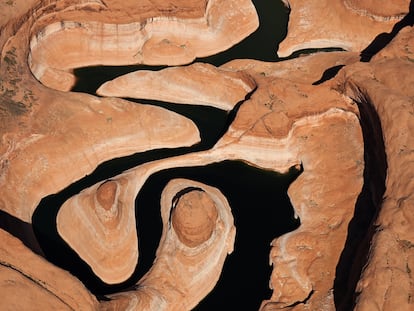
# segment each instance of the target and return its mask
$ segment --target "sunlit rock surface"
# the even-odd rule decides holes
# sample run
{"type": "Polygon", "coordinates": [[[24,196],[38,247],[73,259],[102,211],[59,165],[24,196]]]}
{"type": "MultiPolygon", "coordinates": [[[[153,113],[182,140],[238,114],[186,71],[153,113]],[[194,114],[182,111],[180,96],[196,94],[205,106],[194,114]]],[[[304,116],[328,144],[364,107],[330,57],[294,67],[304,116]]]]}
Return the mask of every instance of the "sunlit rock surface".
{"type": "MultiPolygon", "coordinates": [[[[75,78],[70,71],[74,68],[95,65],[126,65],[137,64],[160,65],[179,65],[192,62],[196,57],[208,56],[226,49],[237,43],[255,30],[259,26],[255,8],[249,0],[236,1],[216,0],[204,1],[204,6],[199,6],[199,16],[190,18],[184,18],[179,15],[165,16],[165,11],[185,11],[192,8],[179,1],[168,9],[150,2],[148,6],[153,8],[153,15],[148,15],[148,7],[144,5],[138,5],[130,12],[137,17],[135,22],[123,23],[124,17],[118,22],[109,13],[98,20],[87,20],[88,10],[97,11],[101,10],[111,12],[109,0],[109,8],[103,1],[99,7],[89,8],[77,16],[73,16],[66,13],[67,8],[61,12],[51,12],[49,19],[56,22],[50,22],[42,28],[37,24],[42,24],[43,20],[35,24],[36,32],[32,34],[30,45],[29,65],[36,78],[47,86],[64,91],[69,91],[75,82],[75,78]]],[[[132,5],[128,3],[124,9],[126,15],[132,5]]]]}
{"type": "Polygon", "coordinates": [[[111,296],[112,301],[102,303],[103,310],[125,310],[126,305],[135,310],[190,310],[213,289],[218,279],[226,256],[233,251],[235,229],[230,207],[226,199],[218,189],[193,181],[183,179],[171,180],[164,190],[161,197],[161,213],[163,224],[163,231],[154,264],[148,273],[138,282],[136,290],[118,294],[111,296]],[[192,219],[191,226],[196,222],[200,224],[202,229],[196,234],[184,234],[187,238],[183,239],[183,232],[189,229],[182,226],[183,222],[188,222],[181,216],[177,215],[183,207],[188,209],[184,218],[190,217],[192,219]],[[204,214],[207,218],[208,228],[204,227],[206,220],[196,219],[204,214]],[[200,239],[201,232],[205,235],[200,239]],[[199,195],[194,195],[196,191],[199,195]]]}
{"type": "Polygon", "coordinates": [[[356,310],[371,310],[377,306],[382,306],[382,310],[391,310],[397,306],[399,310],[411,310],[413,303],[412,299],[413,293],[411,267],[414,266],[414,254],[412,246],[414,241],[412,226],[413,218],[413,186],[412,182],[413,162],[413,114],[414,94],[413,90],[414,82],[413,76],[414,64],[411,51],[414,47],[408,39],[408,33],[413,34],[413,26],[401,32],[390,45],[378,54],[370,63],[358,64],[345,68],[341,77],[344,82],[345,94],[366,105],[371,105],[377,113],[382,127],[385,150],[387,158],[387,177],[385,183],[385,190],[375,225],[376,229],[371,240],[370,256],[357,287],[358,297],[356,310]],[[399,52],[396,43],[400,43],[399,52]],[[398,56],[391,59],[391,55],[398,56]]]}
{"type": "Polygon", "coordinates": [[[379,35],[383,33],[390,33],[393,29],[395,23],[401,20],[409,11],[409,0],[402,0],[389,2],[385,5],[372,1],[334,0],[309,1],[303,0],[284,0],[283,2],[290,8],[291,12],[289,17],[288,32],[287,36],[279,46],[278,53],[279,57],[286,57],[298,50],[320,48],[331,48],[329,47],[341,48],[348,51],[362,51],[379,35]]]}
{"type": "MultiPolygon", "coordinates": [[[[62,206],[57,219],[58,232],[103,281],[113,284],[124,281],[136,267],[138,256],[138,238],[135,229],[135,199],[147,178],[163,169],[204,165],[225,160],[241,160],[263,169],[284,173],[294,167],[304,170],[287,190],[301,227],[273,240],[268,258],[273,270],[268,280],[274,294],[264,298],[260,310],[411,310],[413,305],[412,270],[414,266],[412,223],[412,125],[414,52],[413,29],[413,7],[410,1],[399,0],[380,5],[373,1],[285,1],[291,9],[287,37],[279,46],[278,56],[286,56],[301,48],[340,47],[350,52],[321,53],[273,63],[245,59],[232,61],[219,68],[199,64],[166,69],[147,75],[137,71],[140,85],[169,83],[162,93],[151,96],[148,88],[135,96],[134,84],[122,84],[122,94],[101,94],[107,96],[141,97],[211,105],[230,111],[236,102],[242,102],[226,132],[211,149],[181,155],[144,163],[87,188],[71,198],[62,206]],[[185,92],[179,93],[171,81],[185,78],[185,92]],[[202,83],[207,79],[229,83],[202,83]],[[224,89],[229,95],[223,100],[224,89]]],[[[75,81],[72,70],[82,66],[144,64],[185,65],[199,57],[225,50],[250,34],[259,24],[251,1],[192,0],[160,1],[27,1],[17,0],[0,3],[0,182],[1,190],[0,249],[1,309],[135,310],[191,310],[215,287],[228,253],[232,252],[236,230],[228,202],[218,188],[182,179],[170,181],[160,199],[163,230],[153,267],[132,287],[98,300],[74,277],[40,257],[30,226],[32,214],[42,198],[61,190],[95,170],[98,165],[108,160],[148,150],[189,146],[199,143],[199,132],[191,120],[165,109],[124,100],[69,92],[75,81]]]]}
{"type": "Polygon", "coordinates": [[[2,295],[0,302],[0,309],[5,310],[91,310],[97,310],[99,305],[97,299],[74,277],[66,271],[54,266],[44,259],[34,253],[22,244],[19,240],[0,228],[0,235],[1,239],[0,248],[0,284],[2,295]]]}
{"type": "Polygon", "coordinates": [[[243,100],[255,87],[254,81],[247,75],[241,72],[233,72],[220,69],[208,64],[197,63],[188,66],[167,68],[160,71],[150,71],[142,70],[127,74],[105,83],[96,91],[98,95],[106,96],[127,97],[141,99],[151,99],[177,103],[212,106],[228,111],[234,108],[237,103],[243,100]],[[214,92],[210,91],[214,88],[214,92]]]}
{"type": "Polygon", "coordinates": [[[134,271],[138,261],[138,245],[134,207],[135,189],[129,185],[126,179],[116,179],[103,182],[96,186],[89,188],[65,202],[59,210],[57,217],[57,228],[59,233],[63,238],[105,283],[112,284],[120,283],[128,279],[134,271]]]}

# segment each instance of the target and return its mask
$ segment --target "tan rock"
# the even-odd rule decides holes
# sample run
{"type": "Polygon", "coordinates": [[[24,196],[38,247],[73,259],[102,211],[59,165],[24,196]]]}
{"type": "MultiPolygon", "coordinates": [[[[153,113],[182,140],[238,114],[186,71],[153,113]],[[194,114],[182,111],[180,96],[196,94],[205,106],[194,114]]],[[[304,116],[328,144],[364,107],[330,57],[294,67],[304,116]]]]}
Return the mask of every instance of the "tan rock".
{"type": "Polygon", "coordinates": [[[72,197],[62,205],[57,216],[57,230],[62,237],[105,283],[112,284],[121,283],[129,278],[134,271],[138,260],[138,245],[134,206],[135,190],[125,178],[109,180],[89,188],[72,197]]]}
{"type": "Polygon", "coordinates": [[[57,92],[46,88],[35,81],[24,60],[27,55],[27,49],[21,48],[25,46],[28,32],[26,23],[2,50],[1,77],[1,100],[2,108],[0,112],[0,139],[1,163],[0,185],[4,192],[0,200],[1,209],[27,222],[31,222],[32,213],[43,197],[61,190],[73,182],[92,172],[99,164],[113,158],[157,148],[170,148],[193,145],[199,141],[198,130],[192,121],[165,109],[146,105],[141,105],[113,98],[103,99],[83,94],[57,92]],[[69,169],[74,165],[77,169],[69,169]]]}
{"type": "Polygon", "coordinates": [[[235,71],[241,71],[246,72],[250,75],[255,76],[255,80],[264,80],[268,77],[276,77],[281,78],[298,83],[307,84],[319,84],[334,77],[341,67],[360,61],[358,53],[352,52],[319,52],[302,57],[286,60],[279,62],[268,62],[246,59],[237,59],[224,64],[219,68],[235,71]]]}
{"type": "Polygon", "coordinates": [[[2,144],[6,150],[1,159],[3,164],[0,182],[4,194],[0,200],[0,208],[25,221],[30,222],[33,211],[43,197],[61,190],[69,184],[92,172],[101,163],[112,158],[152,149],[174,147],[193,144],[199,141],[198,130],[191,121],[174,113],[161,108],[135,104],[117,99],[100,99],[81,94],[70,94],[63,98],[46,92],[40,95],[35,107],[30,113],[31,118],[21,122],[25,129],[19,133],[7,130],[2,133],[2,144]],[[69,169],[75,164],[77,169],[69,169]],[[171,133],[171,128],[177,129],[171,133]]]}
{"type": "MultiPolygon", "coordinates": [[[[287,38],[280,46],[279,56],[301,48],[338,46],[358,53],[385,36],[390,45],[375,51],[370,63],[359,63],[357,53],[320,54],[275,64],[246,60],[237,60],[212,71],[221,76],[252,79],[258,88],[241,106],[228,131],[212,149],[146,163],[87,189],[67,202],[59,216],[58,226],[70,245],[109,283],[124,280],[137,263],[136,234],[114,230],[121,224],[134,228],[134,199],[147,177],[165,168],[202,165],[225,160],[241,160],[263,169],[283,172],[294,166],[303,166],[303,172],[289,187],[289,196],[301,223],[300,228],[273,240],[270,256],[273,271],[269,280],[274,292],[261,306],[261,310],[333,310],[337,307],[335,281],[339,260],[346,250],[348,230],[363,183],[370,188],[378,214],[372,229],[371,249],[362,275],[352,275],[358,281],[356,310],[411,310],[413,293],[411,278],[413,262],[412,168],[413,32],[406,19],[404,29],[399,22],[412,6],[408,0],[395,1],[379,6],[371,0],[312,1],[290,0],[291,13],[287,38]],[[374,131],[380,143],[365,141],[368,147],[379,148],[367,154],[386,152],[386,167],[374,167],[387,173],[384,197],[372,175],[364,179],[364,139],[370,139],[369,133],[362,131],[360,122],[365,131],[374,131]],[[125,253],[126,262],[100,260],[103,254],[113,256],[125,253]],[[372,129],[363,116],[368,110],[372,119],[378,117],[380,125],[372,129]],[[86,243],[80,238],[84,234],[92,238],[86,243]]],[[[142,106],[115,98],[107,99],[53,90],[35,81],[27,65],[28,56],[35,76],[49,87],[67,91],[73,84],[72,69],[79,66],[106,64],[156,63],[181,64],[191,62],[194,57],[214,53],[232,45],[257,27],[257,18],[250,1],[139,1],[78,1],[38,2],[17,0],[0,5],[13,6],[0,11],[0,78],[0,162],[1,210],[27,222],[41,198],[58,191],[94,170],[98,164],[110,159],[155,148],[187,146],[198,142],[198,134],[192,122],[162,109],[142,106]]],[[[110,295],[112,300],[99,303],[76,279],[31,252],[13,237],[1,230],[0,253],[1,309],[158,310],[190,310],[215,286],[227,253],[233,248],[234,232],[230,207],[218,189],[187,180],[174,180],[163,191],[161,206],[163,233],[153,267],[138,283],[136,290],[110,295]],[[174,195],[190,187],[202,189],[188,192],[175,202],[174,195]]],[[[213,83],[206,90],[216,90],[213,83]]],[[[221,101],[213,98],[207,104],[221,101]]]]}
{"type": "Polygon", "coordinates": [[[71,89],[76,81],[75,76],[70,72],[75,68],[96,65],[121,65],[142,64],[157,65],[161,64],[172,65],[178,65],[192,62],[197,57],[205,57],[224,50],[234,45],[254,31],[258,26],[258,17],[250,0],[235,1],[209,0],[205,6],[205,11],[202,17],[189,19],[156,15],[127,24],[106,22],[89,20],[85,21],[80,18],[72,20],[52,18],[58,20],[54,23],[49,22],[43,29],[35,25],[30,44],[30,53],[29,62],[31,70],[35,77],[45,85],[58,90],[67,91],[71,89]]]}
{"type": "Polygon", "coordinates": [[[112,295],[111,301],[102,303],[102,310],[123,310],[126,305],[132,310],[190,310],[198,304],[200,300],[210,292],[218,280],[226,256],[233,251],[235,232],[231,210],[226,199],[218,189],[193,181],[183,179],[171,180],[164,190],[161,197],[161,214],[163,222],[163,232],[154,263],[149,272],[138,282],[136,290],[118,294],[112,295]],[[200,239],[194,235],[186,235],[186,239],[182,240],[183,232],[182,221],[187,222],[190,218],[197,222],[199,215],[208,215],[209,234],[200,239]],[[190,190],[175,201],[175,196],[182,190],[197,188],[201,190],[190,190]],[[191,208],[191,212],[183,217],[178,215],[182,208],[191,208]],[[186,207],[182,206],[184,199],[188,203],[190,198],[192,204],[186,207]]]}
{"type": "Polygon", "coordinates": [[[344,0],[345,6],[349,9],[354,10],[360,14],[379,20],[394,19],[399,19],[403,17],[408,13],[409,9],[409,1],[403,0],[391,1],[379,4],[373,0],[344,0]]]}
{"type": "Polygon", "coordinates": [[[1,239],[0,248],[0,288],[2,295],[0,302],[0,310],[37,310],[41,309],[58,310],[97,310],[98,302],[94,296],[74,277],[69,273],[54,266],[28,249],[17,239],[1,229],[0,234],[1,239]]]}
{"type": "MultiPolygon", "coordinates": [[[[274,241],[270,259],[274,267],[271,280],[271,287],[275,290],[271,299],[263,303],[263,310],[276,306],[285,307],[295,304],[318,309],[322,304],[334,309],[332,291],[336,266],[346,239],[348,224],[352,217],[356,201],[362,186],[363,162],[363,141],[356,108],[350,101],[331,89],[330,85],[313,86],[271,77],[261,80],[253,96],[241,106],[234,122],[221,140],[211,150],[165,159],[144,164],[127,172],[134,174],[136,179],[144,180],[154,173],[167,168],[200,165],[231,159],[245,161],[255,166],[280,172],[284,172],[293,166],[303,165],[304,173],[290,186],[289,195],[297,215],[301,220],[301,228],[274,241]],[[287,122],[279,123],[281,115],[285,116],[287,122]]],[[[132,304],[133,296],[116,296],[116,299],[130,299],[132,304]]],[[[148,310],[156,307],[147,305],[148,310]]]]}
{"type": "Polygon", "coordinates": [[[287,37],[280,43],[278,51],[279,57],[287,57],[295,51],[304,49],[325,48],[337,47],[349,51],[363,51],[380,33],[390,33],[395,23],[408,13],[409,5],[409,0],[404,0],[393,2],[385,7],[379,5],[373,1],[331,0],[314,1],[298,0],[285,0],[285,4],[289,6],[290,12],[287,37]],[[373,16],[384,16],[384,18],[373,18],[373,16]],[[388,12],[387,8],[393,9],[388,12]],[[393,17],[385,16],[389,14],[393,17]]]}
{"type": "Polygon", "coordinates": [[[214,202],[204,191],[198,190],[194,190],[184,194],[178,199],[172,212],[171,222],[178,238],[182,243],[189,247],[196,247],[207,241],[212,235],[216,226],[217,216],[217,210],[214,202]]]}
{"type": "MultiPolygon", "coordinates": [[[[411,226],[413,220],[412,213],[413,200],[412,196],[413,186],[411,182],[412,162],[412,134],[414,121],[412,107],[413,103],[413,94],[412,87],[407,87],[413,84],[412,72],[414,68],[414,64],[406,57],[388,59],[384,58],[368,64],[356,64],[344,70],[343,74],[345,93],[363,105],[372,105],[375,109],[380,120],[383,131],[384,144],[387,157],[387,177],[382,201],[378,207],[379,215],[375,222],[376,230],[372,238],[369,259],[358,284],[358,298],[355,310],[369,310],[380,305],[383,310],[393,310],[397,305],[399,310],[412,310],[413,289],[411,285],[411,268],[414,264],[413,260],[414,256],[413,249],[414,237],[411,226]],[[404,83],[399,79],[404,76],[404,83]]],[[[401,35],[406,36],[406,32],[401,35]]]]}
{"type": "Polygon", "coordinates": [[[104,96],[129,97],[140,99],[151,99],[177,103],[212,106],[226,110],[232,110],[235,105],[246,97],[255,87],[254,81],[246,74],[239,72],[235,72],[219,69],[209,64],[197,63],[188,66],[168,68],[158,71],[148,71],[142,70],[127,74],[105,83],[97,90],[97,94],[104,96]]]}

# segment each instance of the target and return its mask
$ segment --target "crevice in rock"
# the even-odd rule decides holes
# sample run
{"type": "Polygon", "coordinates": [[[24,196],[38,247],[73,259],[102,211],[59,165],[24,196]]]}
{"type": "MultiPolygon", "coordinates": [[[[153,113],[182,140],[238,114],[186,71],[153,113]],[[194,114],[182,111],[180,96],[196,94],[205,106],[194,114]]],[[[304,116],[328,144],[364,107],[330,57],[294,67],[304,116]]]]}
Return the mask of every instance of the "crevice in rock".
{"type": "Polygon", "coordinates": [[[326,48],[312,48],[297,50],[295,51],[290,55],[286,57],[281,58],[280,60],[287,60],[295,58],[302,57],[320,52],[331,52],[346,51],[342,48],[338,47],[330,47],[326,48]]]}
{"type": "Polygon", "coordinates": [[[357,89],[358,98],[353,99],[359,107],[360,115],[360,122],[363,134],[364,146],[364,159],[365,163],[364,174],[364,185],[356,203],[354,215],[348,226],[348,234],[344,249],[341,254],[336,270],[336,277],[334,283],[334,299],[336,310],[341,311],[352,310],[355,304],[355,290],[363,268],[367,262],[370,242],[375,232],[375,227],[374,223],[379,211],[385,189],[385,182],[387,171],[387,163],[382,130],[379,117],[369,98],[361,91],[357,89]]]}
{"type": "Polygon", "coordinates": [[[409,13],[402,19],[395,24],[390,33],[382,33],[376,36],[376,37],[360,54],[360,60],[363,62],[369,62],[374,55],[380,51],[391,42],[394,37],[399,33],[399,31],[405,27],[414,25],[414,0],[411,0],[409,8],[409,13]]]}
{"type": "Polygon", "coordinates": [[[305,304],[310,300],[313,295],[315,291],[313,290],[312,289],[309,293],[309,294],[306,298],[301,301],[298,301],[283,308],[291,308],[297,306],[301,304],[305,304]]]}
{"type": "Polygon", "coordinates": [[[44,255],[42,250],[35,236],[32,224],[24,222],[18,218],[13,216],[6,212],[0,209],[0,228],[4,230],[18,239],[27,247],[35,253],[39,255],[44,255]]]}
{"type": "Polygon", "coordinates": [[[11,264],[0,260],[0,265],[13,270],[20,274],[41,288],[46,291],[60,301],[66,306],[70,309],[76,311],[68,304],[58,295],[57,295],[47,287],[45,282],[37,279],[28,274],[11,264]]]}
{"type": "Polygon", "coordinates": [[[340,69],[346,65],[338,65],[329,68],[325,70],[320,79],[312,83],[312,85],[318,85],[331,79],[336,76],[340,69]]]}

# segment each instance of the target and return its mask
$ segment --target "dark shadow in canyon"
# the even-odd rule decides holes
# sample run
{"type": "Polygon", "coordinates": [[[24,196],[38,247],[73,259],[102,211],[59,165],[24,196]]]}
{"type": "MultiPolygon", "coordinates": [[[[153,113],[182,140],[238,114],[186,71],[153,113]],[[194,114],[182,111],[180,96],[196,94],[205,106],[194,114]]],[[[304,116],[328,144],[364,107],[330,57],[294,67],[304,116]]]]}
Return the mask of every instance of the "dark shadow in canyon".
{"type": "Polygon", "coordinates": [[[34,233],[33,229],[32,224],[24,222],[18,218],[13,216],[6,212],[0,209],[0,228],[17,238],[27,247],[32,250],[35,254],[44,255],[37,240],[34,233]]]}
{"type": "MultiPolygon", "coordinates": [[[[155,258],[155,254],[161,234],[162,228],[159,203],[161,193],[167,182],[174,178],[187,178],[208,184],[219,188],[229,201],[235,221],[237,233],[234,253],[228,257],[219,281],[214,291],[201,303],[197,310],[206,310],[215,307],[223,307],[228,298],[234,300],[236,305],[241,308],[247,306],[251,309],[257,309],[262,301],[272,295],[268,286],[271,270],[268,258],[272,239],[299,227],[299,220],[293,218],[294,213],[287,194],[287,189],[291,182],[302,172],[293,169],[287,174],[283,175],[253,167],[239,161],[225,161],[201,167],[175,168],[155,173],[147,180],[137,196],[135,205],[139,243],[138,244],[140,257],[134,273],[131,278],[122,283],[114,285],[105,284],[97,278],[89,267],[63,240],[57,232],[56,219],[59,208],[74,192],[73,185],[62,192],[43,199],[33,216],[33,223],[37,237],[47,258],[53,263],[69,271],[83,282],[90,291],[100,299],[104,299],[106,294],[132,289],[137,281],[149,270],[155,258]],[[241,301],[236,298],[240,295],[247,298],[241,301]],[[239,275],[243,275],[244,282],[240,282],[239,275]]],[[[78,190],[85,188],[81,186],[78,190]]]]}
{"type": "Polygon", "coordinates": [[[259,19],[259,26],[257,30],[239,43],[225,51],[211,56],[196,59],[197,62],[204,62],[219,66],[232,60],[237,59],[252,59],[271,62],[279,61],[277,54],[278,46],[282,40],[286,37],[288,20],[290,10],[279,0],[268,1],[258,0],[252,0],[257,12],[259,19]]]}
{"type": "Polygon", "coordinates": [[[376,36],[376,38],[361,52],[360,57],[361,62],[370,62],[371,58],[385,47],[392,41],[399,32],[399,31],[405,27],[414,25],[414,0],[411,0],[409,7],[409,11],[407,15],[403,19],[396,23],[390,33],[382,33],[376,36]]]}
{"type": "Polygon", "coordinates": [[[368,98],[360,92],[360,97],[355,101],[358,105],[360,113],[360,124],[363,132],[365,169],[364,170],[364,182],[362,190],[357,200],[353,217],[348,226],[348,234],[345,245],[336,268],[336,277],[334,283],[334,299],[336,310],[341,311],[353,310],[356,302],[356,287],[363,269],[367,262],[370,243],[376,228],[374,223],[379,211],[385,189],[385,183],[387,171],[387,163],[382,131],[380,120],[378,114],[368,98]]]}
{"type": "MultiPolygon", "coordinates": [[[[153,101],[152,104],[161,106],[177,112],[191,118],[200,130],[201,142],[195,146],[187,147],[158,149],[134,154],[127,156],[110,160],[101,164],[90,174],[70,185],[58,193],[43,198],[33,214],[32,221],[34,231],[37,239],[47,259],[54,264],[68,270],[77,277],[95,294],[99,297],[105,294],[120,291],[134,285],[138,279],[137,274],[125,282],[117,285],[109,285],[102,282],[99,278],[95,276],[90,268],[70,247],[58,234],[56,224],[56,219],[59,208],[68,199],[83,190],[103,180],[108,179],[121,173],[126,170],[147,162],[180,155],[191,152],[199,151],[211,148],[223,134],[231,120],[231,114],[216,108],[191,105],[180,105],[153,101]]],[[[161,225],[161,219],[157,222],[161,225]]]]}
{"type": "Polygon", "coordinates": [[[122,75],[128,74],[128,73],[140,70],[148,70],[157,71],[165,68],[168,66],[157,66],[135,65],[129,65],[125,66],[94,66],[78,68],[74,69],[74,74],[76,77],[76,83],[71,91],[76,92],[82,92],[94,95],[96,95],[96,91],[100,86],[106,82],[114,79],[122,75]]]}
{"type": "Polygon", "coordinates": [[[341,68],[342,68],[346,65],[338,65],[329,68],[325,70],[320,79],[312,83],[312,85],[318,85],[331,79],[335,77],[341,68]]]}
{"type": "Polygon", "coordinates": [[[140,244],[142,248],[139,266],[140,275],[148,270],[152,264],[161,234],[161,229],[155,221],[160,218],[159,198],[164,187],[172,178],[185,178],[197,181],[218,188],[228,200],[234,218],[236,229],[236,236],[234,252],[227,257],[219,280],[214,289],[194,310],[200,311],[207,310],[220,310],[231,304],[232,309],[247,310],[257,310],[264,299],[268,299],[271,294],[268,283],[271,275],[271,267],[269,263],[270,242],[276,237],[296,229],[299,225],[299,220],[294,218],[294,212],[287,194],[288,187],[297,177],[302,172],[293,168],[286,174],[281,174],[256,168],[240,161],[225,161],[204,166],[170,169],[153,174],[146,182],[139,194],[136,201],[136,217],[138,221],[137,227],[139,231],[140,244]]]}

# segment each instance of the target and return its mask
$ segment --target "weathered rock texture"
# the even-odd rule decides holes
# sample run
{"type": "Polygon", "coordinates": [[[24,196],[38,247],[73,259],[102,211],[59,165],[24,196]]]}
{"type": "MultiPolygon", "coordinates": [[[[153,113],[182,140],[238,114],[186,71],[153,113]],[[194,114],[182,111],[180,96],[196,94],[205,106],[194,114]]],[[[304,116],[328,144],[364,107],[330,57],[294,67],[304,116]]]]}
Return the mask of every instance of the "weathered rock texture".
{"type": "Polygon", "coordinates": [[[59,210],[57,217],[57,228],[59,233],[63,238],[92,269],[96,275],[106,283],[113,284],[121,283],[130,277],[134,271],[138,260],[138,244],[135,219],[134,200],[136,194],[134,188],[130,187],[127,180],[121,179],[112,179],[85,190],[66,201],[59,210]]]}
{"type": "MultiPolygon", "coordinates": [[[[414,95],[413,86],[414,59],[409,51],[413,49],[413,45],[401,45],[399,56],[394,58],[381,57],[381,54],[390,56],[391,52],[386,50],[377,56],[375,60],[368,64],[357,64],[344,69],[342,76],[346,94],[364,105],[372,105],[377,113],[383,130],[384,143],[387,160],[387,175],[384,195],[375,224],[375,232],[371,242],[370,256],[357,287],[358,295],[356,310],[371,310],[376,308],[384,310],[393,310],[396,306],[400,310],[411,310],[414,303],[412,299],[414,292],[412,274],[411,270],[414,265],[414,258],[413,245],[414,239],[412,227],[413,215],[413,195],[412,174],[413,144],[412,140],[414,119],[413,114],[414,95]]],[[[413,33],[412,26],[394,39],[398,42],[405,41],[409,32],[413,33]]],[[[395,52],[395,47],[393,43],[390,48],[395,52]]]]}
{"type": "MultiPolygon", "coordinates": [[[[274,293],[264,298],[260,310],[411,310],[413,305],[412,271],[413,267],[412,199],[413,75],[414,68],[413,5],[403,0],[380,6],[371,1],[312,1],[292,0],[284,1],[291,9],[287,38],[279,45],[279,55],[286,56],[298,49],[320,47],[342,47],[350,52],[322,53],[276,63],[237,59],[219,68],[198,64],[148,73],[132,73],[134,82],[148,89],[136,91],[131,83],[121,84],[128,76],[110,82],[100,90],[101,95],[142,97],[212,105],[229,110],[249,93],[250,97],[241,104],[232,123],[213,148],[145,163],[91,186],[68,200],[61,208],[57,221],[59,233],[101,279],[108,283],[123,282],[137,266],[138,250],[134,213],[136,196],[149,176],[166,168],[198,166],[225,160],[240,160],[263,169],[284,172],[294,166],[303,168],[302,174],[291,184],[288,193],[301,226],[297,229],[272,241],[269,260],[273,268],[269,283],[274,293]],[[149,91],[162,87],[168,85],[160,94],[150,95],[149,91]],[[185,82],[185,88],[170,83],[178,78],[185,82]],[[120,88],[120,93],[109,93],[108,86],[120,88]]],[[[110,159],[153,149],[189,146],[199,141],[198,129],[190,120],[164,109],[117,99],[67,92],[74,84],[73,69],[81,66],[126,64],[186,64],[194,59],[226,49],[252,32],[257,26],[258,19],[250,1],[127,1],[19,1],[1,3],[0,62],[0,202],[1,216],[20,221],[23,226],[29,227],[34,210],[43,197],[57,192],[91,172],[101,163],[110,159]]],[[[169,182],[161,197],[162,235],[153,265],[134,288],[107,296],[109,300],[99,301],[74,277],[49,263],[1,228],[0,249],[1,309],[152,310],[190,310],[212,290],[218,280],[226,257],[233,249],[235,230],[229,204],[219,189],[193,181],[179,179],[169,182]]],[[[29,230],[17,236],[29,246],[33,238],[29,230]]],[[[11,233],[13,228],[1,225],[11,233]]]]}
{"type": "Polygon", "coordinates": [[[247,75],[241,72],[227,71],[220,69],[208,64],[199,63],[195,63],[185,67],[175,67],[169,68],[159,71],[146,71],[142,70],[127,74],[105,83],[96,91],[98,95],[106,96],[127,97],[141,99],[151,99],[177,103],[212,106],[228,111],[232,110],[237,103],[245,99],[246,95],[255,89],[255,82],[247,75]],[[214,92],[210,91],[214,88],[214,92]]]}
{"type": "Polygon", "coordinates": [[[52,265],[44,259],[36,255],[26,247],[20,241],[1,229],[0,230],[1,243],[0,246],[0,283],[2,295],[0,302],[0,310],[57,310],[96,310],[98,307],[98,302],[94,296],[90,294],[86,288],[75,278],[71,274],[52,265]]]}
{"type": "MultiPolygon", "coordinates": [[[[148,16],[148,7],[139,5],[131,11],[138,21],[130,23],[114,23],[113,17],[108,14],[99,20],[89,21],[86,13],[83,18],[62,12],[61,14],[53,12],[42,19],[50,18],[57,21],[40,29],[43,20],[33,26],[36,30],[31,39],[29,60],[31,69],[36,78],[44,84],[53,88],[66,91],[71,89],[75,81],[75,77],[69,72],[74,68],[95,65],[113,65],[142,64],[157,65],[161,64],[170,65],[177,65],[189,63],[197,57],[204,57],[225,50],[244,38],[256,29],[258,25],[258,20],[253,4],[248,0],[237,1],[212,0],[201,1],[204,5],[202,15],[190,18],[183,18],[179,16],[165,16],[163,8],[151,3],[156,14],[148,16]]],[[[96,4],[89,10],[105,10],[106,2],[102,2],[99,8],[95,8],[96,4]]],[[[176,3],[173,7],[178,11],[181,3],[176,3]]],[[[130,13],[126,5],[124,14],[130,13]]]]}
{"type": "Polygon", "coordinates": [[[324,48],[335,47],[350,51],[361,51],[381,33],[390,33],[396,21],[401,20],[409,11],[409,0],[395,1],[380,5],[374,1],[330,0],[315,1],[297,0],[284,0],[283,2],[290,8],[291,12],[289,19],[287,38],[279,45],[278,54],[281,57],[287,57],[295,51],[303,49],[324,48]]]}
{"type": "Polygon", "coordinates": [[[135,310],[190,310],[213,289],[218,279],[226,256],[233,251],[235,231],[230,207],[226,199],[218,189],[189,180],[178,179],[170,181],[162,193],[161,202],[161,214],[163,222],[163,232],[154,263],[149,272],[138,282],[136,290],[111,296],[112,300],[102,304],[103,310],[123,310],[127,306],[135,310]],[[188,234],[188,227],[196,224],[200,225],[196,234],[188,234]]]}

